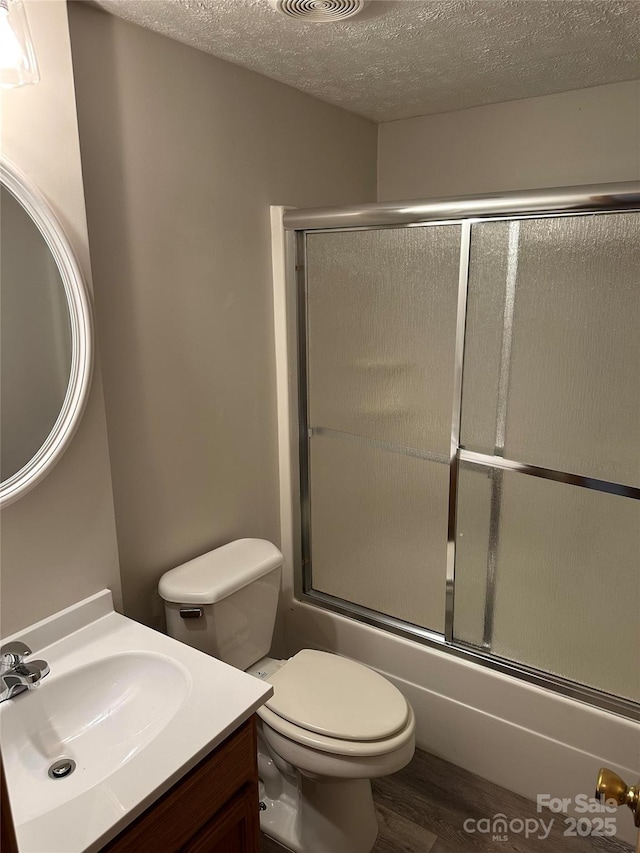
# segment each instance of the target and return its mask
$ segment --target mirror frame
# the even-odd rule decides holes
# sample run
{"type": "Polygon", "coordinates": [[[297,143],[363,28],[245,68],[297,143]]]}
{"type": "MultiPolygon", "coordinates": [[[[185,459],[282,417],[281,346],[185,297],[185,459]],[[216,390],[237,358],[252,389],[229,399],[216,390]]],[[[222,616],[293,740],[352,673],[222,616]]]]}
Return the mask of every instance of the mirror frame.
{"type": "Polygon", "coordinates": [[[62,225],[48,202],[19,169],[5,157],[0,157],[0,183],[9,190],[33,221],[44,239],[55,261],[63,284],[69,315],[71,338],[71,370],[66,392],[59,414],[49,435],[28,463],[6,480],[0,483],[0,507],[8,506],[37,485],[54,467],[68,446],[81,420],[90,391],[93,368],[94,338],[91,298],[78,261],[62,225]]]}

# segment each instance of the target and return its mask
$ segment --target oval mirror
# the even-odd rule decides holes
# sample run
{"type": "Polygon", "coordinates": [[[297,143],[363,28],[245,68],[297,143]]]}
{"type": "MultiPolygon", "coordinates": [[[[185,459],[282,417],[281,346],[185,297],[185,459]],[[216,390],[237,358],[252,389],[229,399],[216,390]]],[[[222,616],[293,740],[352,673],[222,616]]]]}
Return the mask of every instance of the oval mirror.
{"type": "Polygon", "coordinates": [[[50,472],[68,445],[81,418],[90,389],[93,355],[92,317],[89,297],[79,265],[62,227],[48,203],[17,168],[5,159],[0,160],[0,506],[6,506],[28,491],[50,472]]]}

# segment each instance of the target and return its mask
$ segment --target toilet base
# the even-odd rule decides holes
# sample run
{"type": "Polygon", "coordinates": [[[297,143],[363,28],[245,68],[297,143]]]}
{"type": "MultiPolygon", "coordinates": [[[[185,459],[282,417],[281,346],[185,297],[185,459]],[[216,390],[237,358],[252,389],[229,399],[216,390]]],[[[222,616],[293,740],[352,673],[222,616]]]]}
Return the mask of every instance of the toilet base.
{"type": "Polygon", "coordinates": [[[378,828],[369,780],[340,779],[309,776],[276,759],[282,767],[278,768],[262,742],[259,749],[260,797],[266,808],[260,812],[260,825],[263,832],[296,853],[370,853],[376,841],[378,828]]]}

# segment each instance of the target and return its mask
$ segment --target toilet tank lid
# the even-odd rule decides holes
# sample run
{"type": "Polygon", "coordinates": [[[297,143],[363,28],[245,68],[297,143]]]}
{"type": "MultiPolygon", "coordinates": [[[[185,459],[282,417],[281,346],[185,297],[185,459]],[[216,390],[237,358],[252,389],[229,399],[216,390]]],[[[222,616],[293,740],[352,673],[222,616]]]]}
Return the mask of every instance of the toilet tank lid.
{"type": "Polygon", "coordinates": [[[281,565],[284,559],[279,549],[267,540],[246,538],[234,541],[211,551],[166,572],[161,578],[159,584],[159,593],[165,601],[183,604],[213,604],[220,601],[281,565]]]}

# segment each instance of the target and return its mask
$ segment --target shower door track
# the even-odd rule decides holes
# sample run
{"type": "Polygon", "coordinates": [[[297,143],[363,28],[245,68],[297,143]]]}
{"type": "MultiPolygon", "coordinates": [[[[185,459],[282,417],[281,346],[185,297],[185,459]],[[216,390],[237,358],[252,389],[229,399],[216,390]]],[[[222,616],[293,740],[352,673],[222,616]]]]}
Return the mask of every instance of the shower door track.
{"type": "Polygon", "coordinates": [[[389,203],[385,202],[348,206],[286,210],[282,218],[285,230],[293,231],[350,230],[358,228],[372,229],[384,227],[414,226],[431,222],[457,222],[476,219],[491,219],[502,220],[513,218],[539,217],[545,215],[562,216],[577,213],[619,212],[640,209],[640,181],[634,181],[497,194],[389,203]]]}
{"type": "MultiPolygon", "coordinates": [[[[457,488],[460,462],[493,471],[498,476],[491,490],[498,502],[502,472],[506,470],[640,500],[640,488],[559,471],[503,458],[499,433],[496,437],[496,455],[478,453],[459,446],[462,393],[462,381],[471,226],[474,222],[501,221],[640,211],[640,182],[626,182],[456,198],[386,203],[285,211],[282,218],[285,231],[293,232],[294,239],[288,242],[287,265],[295,270],[298,373],[297,399],[300,476],[300,534],[295,589],[297,599],[442,650],[455,656],[640,722],[640,704],[490,653],[495,579],[491,572],[496,557],[489,552],[483,645],[475,646],[453,638],[455,582],[455,543],[457,488]],[[313,589],[311,574],[310,508],[308,454],[309,427],[307,386],[306,233],[336,232],[436,225],[461,225],[461,240],[456,329],[453,407],[449,458],[432,459],[449,465],[449,498],[444,633],[427,629],[313,589]]],[[[389,445],[387,450],[407,455],[433,456],[423,451],[389,445]]],[[[368,441],[361,437],[342,434],[349,441],[368,441]]],[[[323,427],[313,427],[314,435],[326,431],[323,427]]],[[[499,507],[493,523],[499,523],[499,507]]]]}

